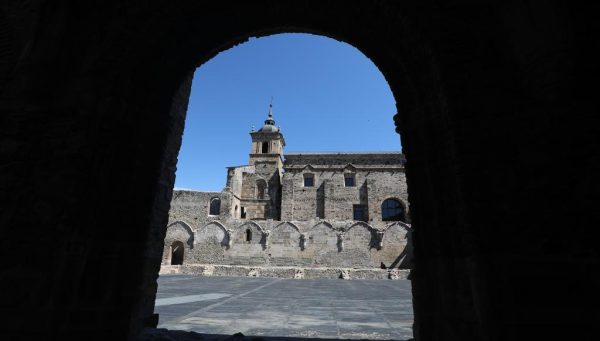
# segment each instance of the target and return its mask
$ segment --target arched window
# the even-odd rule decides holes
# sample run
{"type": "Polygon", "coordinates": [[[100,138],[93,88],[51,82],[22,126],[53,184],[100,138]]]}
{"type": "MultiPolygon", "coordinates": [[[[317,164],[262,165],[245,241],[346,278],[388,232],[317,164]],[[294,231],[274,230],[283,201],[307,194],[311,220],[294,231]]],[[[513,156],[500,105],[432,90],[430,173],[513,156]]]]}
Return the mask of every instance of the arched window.
{"type": "Polygon", "coordinates": [[[395,199],[386,199],[382,204],[381,208],[382,218],[383,221],[404,221],[404,209],[401,202],[395,199]]]}
{"type": "Polygon", "coordinates": [[[264,199],[265,195],[266,183],[264,180],[258,180],[256,184],[257,188],[257,192],[256,197],[258,199],[264,199]]]}
{"type": "Polygon", "coordinates": [[[249,229],[247,229],[246,232],[246,241],[249,242],[252,240],[252,231],[249,229]]]}
{"type": "Polygon", "coordinates": [[[262,153],[268,153],[269,151],[269,143],[267,142],[263,142],[262,145],[262,153]]]}
{"type": "Polygon", "coordinates": [[[220,210],[221,202],[220,198],[212,198],[210,202],[210,203],[209,215],[218,215],[220,214],[220,210]]]}
{"type": "Polygon", "coordinates": [[[183,264],[184,252],[184,246],[182,242],[180,241],[174,241],[171,246],[171,265],[181,265],[183,264]]]}

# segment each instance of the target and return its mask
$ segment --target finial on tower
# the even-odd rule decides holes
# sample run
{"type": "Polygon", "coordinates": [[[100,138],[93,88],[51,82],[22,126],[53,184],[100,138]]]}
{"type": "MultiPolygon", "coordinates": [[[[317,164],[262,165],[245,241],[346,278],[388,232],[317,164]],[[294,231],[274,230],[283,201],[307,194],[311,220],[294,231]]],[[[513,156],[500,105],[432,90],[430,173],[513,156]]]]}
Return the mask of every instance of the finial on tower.
{"type": "Polygon", "coordinates": [[[266,132],[270,133],[277,132],[280,130],[275,126],[275,122],[273,118],[272,105],[273,101],[273,97],[271,95],[271,100],[269,106],[268,116],[264,123],[263,127],[258,130],[258,132],[266,132]]]}

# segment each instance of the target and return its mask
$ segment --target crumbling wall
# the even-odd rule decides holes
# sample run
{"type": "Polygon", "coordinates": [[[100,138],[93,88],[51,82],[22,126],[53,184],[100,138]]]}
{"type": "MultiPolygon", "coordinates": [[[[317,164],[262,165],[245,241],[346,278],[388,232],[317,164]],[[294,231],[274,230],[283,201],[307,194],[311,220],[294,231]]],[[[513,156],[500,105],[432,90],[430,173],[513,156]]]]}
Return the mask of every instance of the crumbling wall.
{"type": "MultiPolygon", "coordinates": [[[[211,221],[193,232],[193,247],[186,247],[185,264],[254,265],[335,267],[354,268],[380,268],[383,262],[387,267],[400,268],[408,268],[409,262],[401,260],[408,259],[410,249],[406,235],[411,226],[399,222],[389,226],[383,225],[373,226],[363,222],[345,221],[331,221],[321,220],[285,222],[271,220],[258,222],[243,220],[230,220],[225,222],[211,221]]],[[[173,240],[186,241],[186,234],[175,234],[175,229],[170,227],[168,234],[169,238],[165,240],[165,254],[173,240]]],[[[166,255],[162,264],[168,264],[166,255]]]]}

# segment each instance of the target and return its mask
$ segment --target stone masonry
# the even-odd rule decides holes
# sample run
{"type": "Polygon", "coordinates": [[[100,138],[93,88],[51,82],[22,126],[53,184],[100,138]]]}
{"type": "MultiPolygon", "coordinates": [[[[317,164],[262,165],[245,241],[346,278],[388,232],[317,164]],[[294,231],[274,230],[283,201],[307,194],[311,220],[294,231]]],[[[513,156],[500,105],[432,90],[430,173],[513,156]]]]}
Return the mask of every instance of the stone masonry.
{"type": "Polygon", "coordinates": [[[275,267],[295,267],[406,269],[411,267],[410,232],[407,192],[404,169],[404,156],[397,152],[360,152],[296,153],[282,154],[285,143],[282,132],[277,128],[270,108],[267,120],[261,129],[251,132],[252,142],[249,165],[228,168],[226,187],[220,192],[199,192],[187,190],[174,190],[163,256],[163,265],[200,264],[275,267]]]}

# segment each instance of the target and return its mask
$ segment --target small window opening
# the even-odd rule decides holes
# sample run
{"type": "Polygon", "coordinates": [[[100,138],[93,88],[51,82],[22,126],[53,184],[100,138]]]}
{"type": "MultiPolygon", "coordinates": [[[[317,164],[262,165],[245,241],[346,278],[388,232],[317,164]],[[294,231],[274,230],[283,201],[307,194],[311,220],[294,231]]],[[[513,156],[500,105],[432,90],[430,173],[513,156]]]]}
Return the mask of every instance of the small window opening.
{"type": "Polygon", "coordinates": [[[353,219],[356,221],[366,221],[365,212],[365,207],[362,205],[353,205],[353,219]]]}
{"type": "Polygon", "coordinates": [[[180,241],[176,241],[172,243],[171,248],[171,265],[181,265],[183,264],[184,248],[183,243],[180,241]]]}
{"type": "Polygon", "coordinates": [[[344,183],[345,187],[354,187],[355,185],[355,176],[352,174],[345,174],[344,179],[344,183]]]}
{"type": "Polygon", "coordinates": [[[304,174],[304,187],[313,187],[314,185],[314,175],[312,174],[304,174]]]}
{"type": "Polygon", "coordinates": [[[246,214],[245,207],[242,206],[241,209],[241,213],[240,218],[244,219],[245,217],[246,219],[246,214]]]}
{"type": "Polygon", "coordinates": [[[218,198],[213,198],[212,200],[211,198],[210,204],[209,215],[219,215],[220,213],[221,200],[218,198]]]}
{"type": "Polygon", "coordinates": [[[249,242],[252,240],[252,231],[249,229],[247,229],[246,232],[246,241],[249,242]]]}
{"type": "Polygon", "coordinates": [[[269,151],[269,143],[267,142],[263,142],[262,145],[262,153],[268,153],[269,151]]]}

